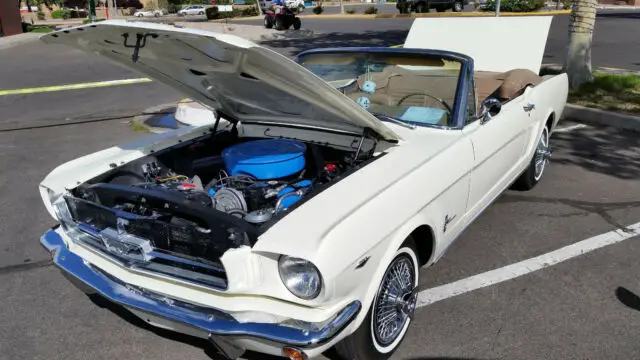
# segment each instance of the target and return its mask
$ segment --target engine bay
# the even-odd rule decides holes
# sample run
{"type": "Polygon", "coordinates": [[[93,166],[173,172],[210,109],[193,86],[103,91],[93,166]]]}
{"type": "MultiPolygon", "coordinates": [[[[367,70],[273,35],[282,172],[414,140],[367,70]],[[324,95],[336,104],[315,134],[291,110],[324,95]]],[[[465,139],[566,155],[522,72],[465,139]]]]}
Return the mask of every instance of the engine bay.
{"type": "Polygon", "coordinates": [[[155,248],[203,259],[214,261],[228,249],[244,245],[252,246],[259,235],[295,208],[373,159],[373,149],[363,152],[355,137],[353,151],[338,150],[334,147],[284,138],[239,138],[236,133],[224,131],[216,134],[172,147],[119,166],[113,166],[111,171],[78,186],[66,200],[74,221],[93,227],[97,232],[110,229],[149,240],[155,248]]]}

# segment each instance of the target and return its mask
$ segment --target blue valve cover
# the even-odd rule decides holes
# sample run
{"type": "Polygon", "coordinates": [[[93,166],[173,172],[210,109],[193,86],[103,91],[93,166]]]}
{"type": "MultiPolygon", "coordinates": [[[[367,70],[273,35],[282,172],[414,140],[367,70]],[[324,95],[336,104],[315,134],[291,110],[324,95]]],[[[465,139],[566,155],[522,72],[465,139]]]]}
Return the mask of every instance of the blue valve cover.
{"type": "Polygon", "coordinates": [[[306,145],[298,141],[286,139],[266,139],[246,142],[238,144],[225,149],[222,154],[227,172],[231,175],[243,174],[252,176],[260,180],[265,180],[276,179],[292,175],[301,171],[305,166],[305,157],[306,145]]]}

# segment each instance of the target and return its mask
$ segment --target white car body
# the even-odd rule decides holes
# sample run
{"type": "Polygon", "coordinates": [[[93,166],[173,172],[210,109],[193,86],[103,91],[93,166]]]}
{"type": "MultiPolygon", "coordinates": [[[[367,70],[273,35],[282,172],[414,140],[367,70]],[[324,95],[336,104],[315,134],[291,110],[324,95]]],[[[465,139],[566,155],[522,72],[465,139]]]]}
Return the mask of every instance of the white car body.
{"type": "Polygon", "coordinates": [[[179,11],[178,10],[178,15],[204,15],[205,13],[205,9],[204,5],[190,5],[179,11]]]}
{"type": "Polygon", "coordinates": [[[148,10],[142,9],[144,10],[136,11],[133,15],[133,16],[138,17],[158,17],[163,15],[163,11],[161,10],[148,10]]]}
{"type": "MultiPolygon", "coordinates": [[[[366,127],[377,133],[381,139],[375,151],[386,155],[363,167],[301,205],[261,235],[254,246],[228,250],[221,259],[228,276],[228,289],[220,291],[159,275],[124,267],[99,253],[75,243],[71,235],[61,227],[52,230],[41,240],[60,268],[68,269],[58,254],[63,250],[126,284],[189,304],[216,309],[232,315],[236,322],[277,324],[289,318],[312,324],[325,322],[357,303],[357,309],[343,316],[354,316],[326,342],[300,345],[307,357],[316,356],[357,330],[365,319],[386,269],[407,237],[411,235],[417,240],[422,266],[429,266],[438,260],[465,228],[527,169],[545,126],[554,129],[566,103],[568,88],[566,74],[549,77],[502,106],[502,110],[487,122],[476,121],[459,129],[424,127],[412,128],[380,121],[329,85],[283,56],[235,36],[169,26],[113,20],[94,24],[82,32],[71,29],[42,37],[44,42],[65,44],[89,52],[94,52],[128,66],[184,92],[188,97],[215,107],[215,102],[203,94],[224,85],[223,76],[244,72],[261,79],[273,89],[292,96],[286,103],[299,115],[294,119],[262,113],[255,116],[266,123],[252,122],[250,116],[244,116],[238,131],[245,136],[277,136],[311,139],[321,136],[338,147],[348,148],[354,140],[353,134],[366,127]],[[156,39],[148,38],[146,47],[140,48],[140,57],[149,63],[174,53],[191,58],[191,67],[212,69],[209,57],[224,49],[231,58],[242,59],[221,69],[218,78],[166,76],[168,69],[163,73],[131,61],[131,49],[122,49],[121,33],[131,28],[175,36],[191,43],[190,48],[206,49],[206,54],[163,45],[162,35],[156,39]],[[278,258],[281,254],[307,260],[316,266],[322,276],[324,288],[314,300],[302,300],[287,290],[278,275],[278,258]],[[312,119],[305,111],[313,102],[315,111],[325,111],[312,119]],[[530,103],[535,105],[532,111],[522,111],[530,103]],[[337,130],[331,134],[321,134],[326,129],[337,130]],[[55,243],[50,239],[57,236],[62,242],[55,243]],[[114,39],[111,45],[104,39],[114,39]]],[[[408,49],[430,47],[461,52],[477,60],[476,71],[505,71],[515,68],[531,69],[538,73],[551,17],[534,18],[416,19],[405,44],[408,49]],[[517,21],[526,21],[525,30],[511,37],[517,21]],[[483,28],[487,29],[487,37],[469,36],[483,28]]],[[[112,169],[155,152],[198,137],[207,132],[211,124],[186,127],[112,147],[71,161],[57,167],[41,182],[40,190],[47,209],[57,219],[50,199],[112,169]]],[[[181,323],[169,312],[154,315],[146,306],[156,301],[141,301],[128,308],[152,324],[201,337],[211,337],[211,332],[181,323]]],[[[282,356],[284,345],[249,336],[224,345],[282,356]]],[[[117,303],[128,290],[113,285],[105,295],[117,303]]],[[[179,65],[175,65],[175,74],[188,73],[179,65]]],[[[255,93],[264,94],[266,89],[258,87],[255,93]]],[[[247,90],[233,88],[237,95],[247,90]]]]}

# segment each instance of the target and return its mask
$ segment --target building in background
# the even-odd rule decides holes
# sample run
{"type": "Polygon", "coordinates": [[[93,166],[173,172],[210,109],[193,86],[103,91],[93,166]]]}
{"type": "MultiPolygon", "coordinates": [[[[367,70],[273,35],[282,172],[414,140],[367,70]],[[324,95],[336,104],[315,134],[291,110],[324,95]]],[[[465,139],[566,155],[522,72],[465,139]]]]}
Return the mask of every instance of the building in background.
{"type": "Polygon", "coordinates": [[[0,0],[0,36],[6,36],[18,34],[22,33],[22,28],[20,12],[20,7],[17,1],[0,0]]]}

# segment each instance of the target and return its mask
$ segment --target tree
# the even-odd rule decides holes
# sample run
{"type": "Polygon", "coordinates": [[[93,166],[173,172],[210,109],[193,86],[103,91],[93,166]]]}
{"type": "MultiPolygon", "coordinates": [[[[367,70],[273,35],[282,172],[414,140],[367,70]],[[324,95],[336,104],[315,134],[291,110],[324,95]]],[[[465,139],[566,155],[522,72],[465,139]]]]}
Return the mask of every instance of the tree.
{"type": "Polygon", "coordinates": [[[591,61],[591,52],[593,32],[596,18],[597,0],[573,0],[570,20],[569,31],[570,40],[564,66],[564,71],[568,74],[570,88],[576,88],[582,84],[593,80],[591,61]]]}
{"type": "Polygon", "coordinates": [[[340,12],[341,14],[345,14],[345,12],[343,0],[340,0],[340,12]]]}

